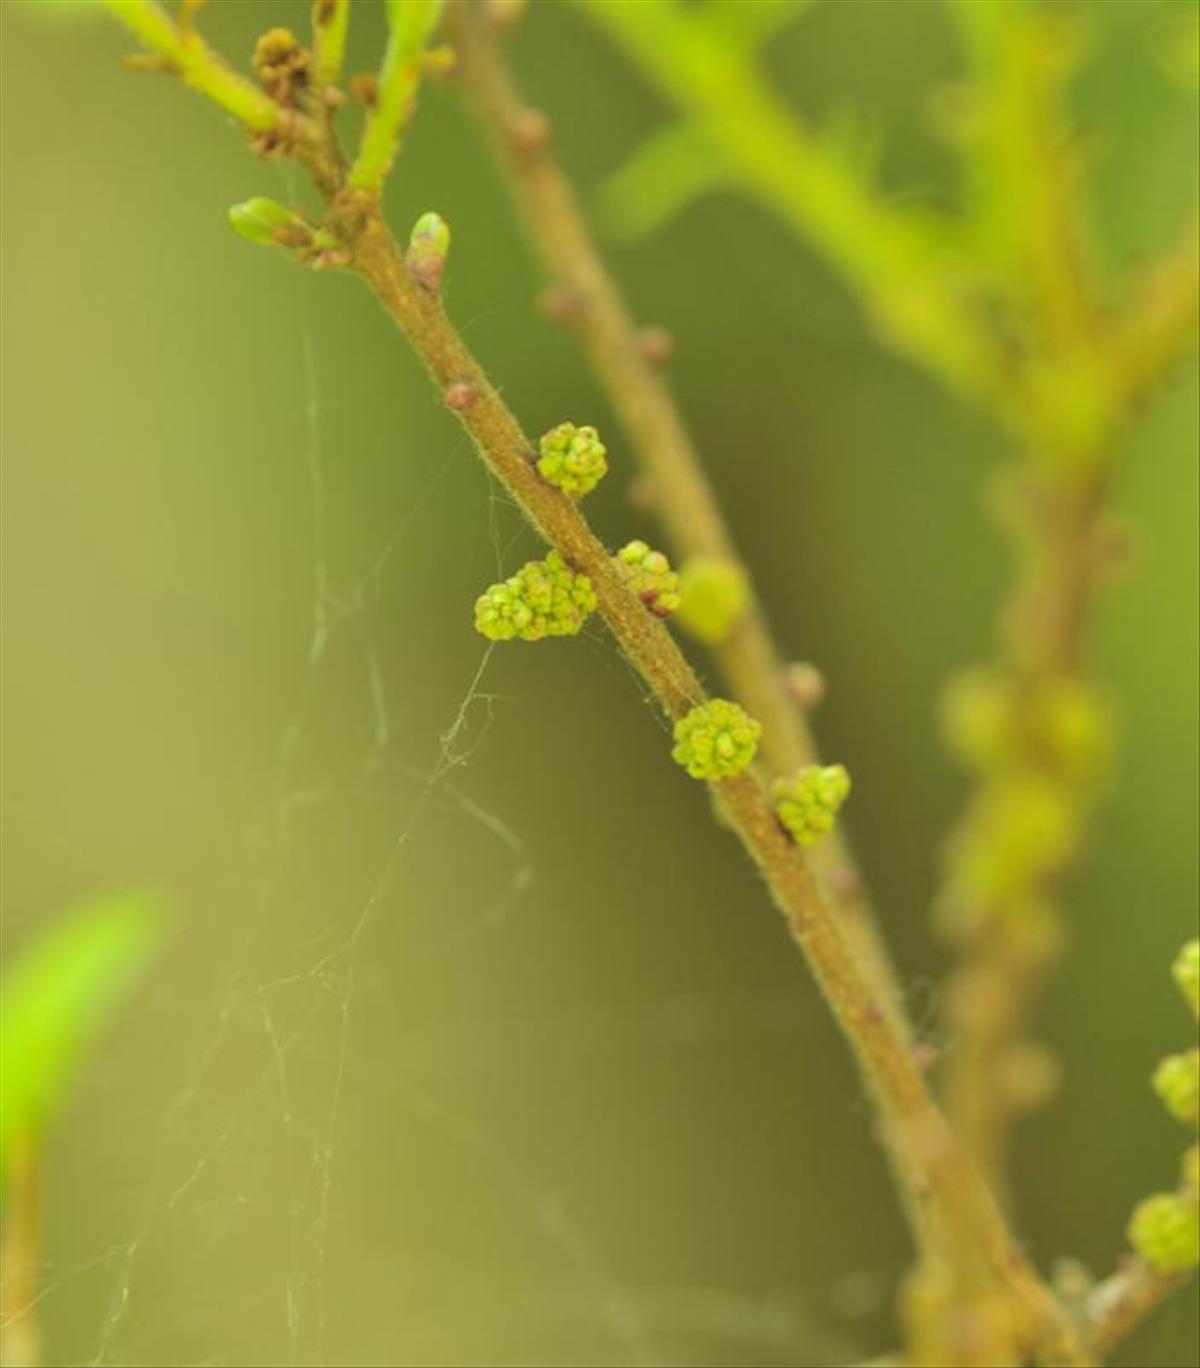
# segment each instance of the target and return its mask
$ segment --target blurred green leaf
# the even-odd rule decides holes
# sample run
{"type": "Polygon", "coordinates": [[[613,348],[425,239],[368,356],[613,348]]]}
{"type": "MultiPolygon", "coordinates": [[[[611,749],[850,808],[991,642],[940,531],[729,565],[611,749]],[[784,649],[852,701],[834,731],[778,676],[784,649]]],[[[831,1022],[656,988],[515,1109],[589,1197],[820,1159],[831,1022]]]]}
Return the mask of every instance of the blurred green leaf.
{"type": "Polygon", "coordinates": [[[813,0],[708,0],[705,11],[709,19],[724,35],[753,49],[764,45],[808,8],[813,0]]]}
{"type": "Polygon", "coordinates": [[[669,124],[653,132],[609,179],[602,189],[602,212],[614,231],[624,238],[634,239],[652,234],[700,196],[733,181],[727,158],[698,125],[690,123],[669,124]]]}
{"type": "Polygon", "coordinates": [[[15,960],[0,986],[0,1187],[5,1178],[14,1140],[40,1132],[62,1099],[83,1054],[153,958],[161,943],[167,921],[158,900],[139,892],[120,892],[89,902],[63,916],[15,960]]]}

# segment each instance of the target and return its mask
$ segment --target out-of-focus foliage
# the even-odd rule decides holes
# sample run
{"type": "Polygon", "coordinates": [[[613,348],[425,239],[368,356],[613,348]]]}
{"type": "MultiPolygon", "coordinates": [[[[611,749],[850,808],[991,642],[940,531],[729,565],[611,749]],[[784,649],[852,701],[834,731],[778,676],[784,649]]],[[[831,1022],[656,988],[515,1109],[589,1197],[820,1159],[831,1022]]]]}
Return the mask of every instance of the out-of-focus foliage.
{"type": "Polygon", "coordinates": [[[166,921],[159,902],[144,893],[116,893],[85,904],[63,916],[20,952],[5,972],[0,989],[0,1179],[1,1188],[14,1142],[37,1141],[56,1109],[61,1106],[82,1059],[120,1003],[151,963],[162,941],[166,921]]]}

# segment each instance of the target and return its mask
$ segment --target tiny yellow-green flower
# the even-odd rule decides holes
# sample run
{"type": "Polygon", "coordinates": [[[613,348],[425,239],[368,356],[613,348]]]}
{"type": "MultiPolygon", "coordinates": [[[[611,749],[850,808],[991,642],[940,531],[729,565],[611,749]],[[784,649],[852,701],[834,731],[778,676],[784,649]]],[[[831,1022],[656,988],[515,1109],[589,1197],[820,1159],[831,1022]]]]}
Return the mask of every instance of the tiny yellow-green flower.
{"type": "Polygon", "coordinates": [[[573,498],[579,498],[588,493],[597,485],[607,472],[606,450],[594,426],[579,426],[565,422],[548,431],[540,440],[537,468],[542,478],[573,498]]]}
{"type": "Polygon", "coordinates": [[[513,576],[488,588],[475,604],[475,626],[480,633],[492,640],[539,640],[549,636],[576,636],[597,604],[594,590],[587,576],[571,570],[556,552],[550,552],[544,560],[528,562],[513,576]]]}
{"type": "Polygon", "coordinates": [[[738,704],[722,699],[714,699],[693,709],[675,725],[672,757],[695,779],[717,779],[727,777],[745,770],[753,760],[761,730],[760,724],[748,715],[738,704]]]}
{"type": "Polygon", "coordinates": [[[1161,1193],[1145,1199],[1135,1209],[1128,1228],[1128,1235],[1135,1250],[1155,1268],[1164,1273],[1183,1272],[1195,1267],[1200,1260],[1200,1215],[1194,1195],[1187,1194],[1161,1193]]]}
{"type": "Polygon", "coordinates": [[[750,594],[745,573],[735,563],[716,557],[692,557],[683,564],[679,576],[680,602],[676,620],[690,633],[705,644],[716,645],[725,639],[749,606],[750,594]]]}
{"type": "Polygon", "coordinates": [[[776,779],[772,787],[772,796],[776,813],[786,829],[799,844],[811,845],[832,830],[836,815],[850,791],[850,776],[842,765],[809,765],[789,777],[776,779]]]}
{"type": "Polygon", "coordinates": [[[678,575],[673,571],[666,556],[661,552],[652,549],[643,541],[635,539],[622,548],[613,559],[617,569],[630,589],[655,616],[667,618],[678,608],[680,600],[678,575]]]}
{"type": "Polygon", "coordinates": [[[1200,1118],[1200,1048],[1168,1056],[1159,1063],[1153,1074],[1153,1087],[1171,1114],[1181,1121],[1195,1124],[1200,1118]]]}

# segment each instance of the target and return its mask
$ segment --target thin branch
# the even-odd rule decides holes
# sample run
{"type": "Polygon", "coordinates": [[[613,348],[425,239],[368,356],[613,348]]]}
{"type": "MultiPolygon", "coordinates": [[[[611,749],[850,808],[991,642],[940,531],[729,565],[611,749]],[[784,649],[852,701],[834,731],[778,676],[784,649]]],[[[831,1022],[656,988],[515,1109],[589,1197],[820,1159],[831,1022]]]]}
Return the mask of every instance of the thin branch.
{"type": "Polygon", "coordinates": [[[1175,244],[1149,265],[1143,276],[1135,282],[1127,308],[1111,330],[1110,348],[1118,393],[1125,406],[1135,408],[1144,402],[1182,356],[1195,346],[1200,310],[1200,217],[1194,211],[1175,244]]]}
{"type": "Polygon", "coordinates": [[[1097,322],[1096,294],[1085,250],[1078,191],[1078,159],[1061,97],[1073,64],[1070,47],[1055,17],[1029,0],[951,0],[950,6],[972,73],[969,149],[975,203],[971,217],[973,232],[999,254],[997,265],[1003,284],[1020,307],[1027,307],[1044,336],[1061,351],[1087,345],[1097,322]]]}
{"type": "MultiPolygon", "coordinates": [[[[532,244],[546,272],[567,303],[570,323],[606,392],[655,491],[655,502],[676,558],[709,557],[740,566],[749,579],[668,384],[645,355],[637,327],[590,234],[575,193],[555,158],[546,119],[524,101],[501,54],[496,27],[482,7],[467,0],[450,0],[446,21],[457,59],[455,73],[488,134],[532,244]]],[[[784,667],[762,610],[753,603],[713,651],[734,695],[763,726],[763,754],[776,774],[789,774],[817,759],[817,747],[802,712],[787,690],[784,667]]],[[[812,863],[841,914],[843,930],[901,1032],[909,1034],[900,987],[845,841],[836,832],[812,851],[812,863]]]]}
{"type": "Polygon", "coordinates": [[[350,0],[313,0],[312,22],[314,78],[319,87],[336,86],[340,79],[344,59],[350,0]]]}
{"type": "Polygon", "coordinates": [[[952,288],[953,269],[947,270],[947,252],[954,250],[944,222],[932,213],[886,202],[843,150],[809,128],[768,86],[744,45],[734,43],[707,19],[703,8],[666,0],[615,3],[611,0],[576,0],[577,4],[731,165],[738,186],[808,240],[855,290],[878,330],[893,346],[939,374],[951,387],[976,396],[993,396],[1005,389],[1005,358],[992,337],[952,288]]]}
{"type": "Polygon", "coordinates": [[[379,193],[399,150],[404,129],[411,116],[420,79],[422,51],[440,16],[443,0],[387,0],[388,38],[379,74],[376,95],[365,124],[359,149],[350,172],[349,183],[356,188],[374,194],[379,193]]]}
{"type": "MultiPolygon", "coordinates": [[[[803,855],[784,833],[756,776],[747,772],[711,783],[713,795],[768,885],[856,1057],[883,1116],[886,1142],[894,1147],[918,1199],[927,1198],[937,1210],[968,1210],[995,1278],[1011,1297],[1024,1341],[1048,1362],[1085,1368],[1091,1362],[1072,1323],[1014,1241],[988,1189],[957,1147],[914,1059],[858,967],[803,855]]],[[[570,499],[542,480],[534,465],[532,445],[445,315],[438,295],[412,275],[378,211],[378,195],[350,189],[338,192],[323,188],[331,208],[329,226],[340,234],[355,269],[381,301],[474,441],[477,451],[532,524],[569,565],[591,578],[601,613],[628,658],[671,719],[681,717],[705,698],[695,675],[669,633],[626,588],[607,553],[570,499]]],[[[340,159],[330,150],[317,165],[337,167],[340,159]]]]}
{"type": "Polygon", "coordinates": [[[947,985],[947,1013],[956,1044],[946,1067],[947,1106],[955,1129],[993,1186],[1004,1186],[1007,1131],[1025,1099],[1018,1098],[1022,1040],[1031,1005],[1055,958],[1058,922],[1053,907],[1062,879],[1079,853],[1094,790],[1096,765],[1082,765],[1062,727],[1074,725],[1102,753],[1106,723],[1084,678],[1083,637],[1103,568],[1100,547],[1113,439],[1122,413],[1105,367],[1101,311],[1083,249],[1084,234],[1070,146],[1065,90],[1071,63],[1050,15],[1025,0],[950,0],[969,66],[972,132],[963,142],[964,168],[973,189],[972,230],[997,258],[991,263],[1025,352],[1010,400],[1029,449],[1025,472],[1007,514],[1019,562],[1018,578],[1002,614],[1002,646],[992,685],[1004,735],[991,755],[972,758],[978,777],[952,839],[939,909],[964,958],[947,985]],[[1012,833],[1022,822],[1032,834],[1014,856],[1012,833]]]}
{"type": "Polygon", "coordinates": [[[103,0],[109,10],[149,48],[163,59],[165,67],[254,132],[267,133],[280,128],[286,112],[253,82],[235,72],[205,44],[193,27],[182,31],[156,0],[103,0]]]}
{"type": "Polygon", "coordinates": [[[40,1156],[31,1136],[23,1135],[13,1147],[5,1193],[3,1235],[0,1245],[0,1359],[7,1368],[34,1368],[40,1361],[40,1336],[36,1315],[42,1219],[42,1181],[40,1156]]]}
{"type": "MultiPolygon", "coordinates": [[[[762,876],[850,1044],[884,1118],[888,1137],[918,1200],[928,1197],[939,1209],[968,1209],[989,1267],[1020,1308],[1023,1333],[1044,1348],[1054,1362],[1083,1366],[1090,1362],[1072,1326],[1011,1237],[989,1191],[960,1154],[928,1090],[924,1076],[860,970],[801,852],[785,835],[758,780],[749,772],[711,783],[714,796],[762,876]]],[[[387,309],[444,395],[452,391],[455,411],[473,439],[479,454],[539,533],[572,566],[592,579],[601,613],[618,642],[670,718],[677,719],[705,699],[698,681],[670,634],[628,590],[574,503],[540,479],[532,459],[533,447],[445,315],[438,299],[412,281],[389,231],[374,211],[361,216],[343,210],[343,227],[356,269],[387,309]]]]}
{"type": "Polygon", "coordinates": [[[1086,1304],[1086,1333],[1088,1341],[1099,1355],[1104,1356],[1122,1339],[1130,1333],[1173,1292],[1187,1281],[1186,1276],[1159,1272],[1139,1258],[1130,1257],[1128,1262],[1094,1288],[1086,1304]]]}

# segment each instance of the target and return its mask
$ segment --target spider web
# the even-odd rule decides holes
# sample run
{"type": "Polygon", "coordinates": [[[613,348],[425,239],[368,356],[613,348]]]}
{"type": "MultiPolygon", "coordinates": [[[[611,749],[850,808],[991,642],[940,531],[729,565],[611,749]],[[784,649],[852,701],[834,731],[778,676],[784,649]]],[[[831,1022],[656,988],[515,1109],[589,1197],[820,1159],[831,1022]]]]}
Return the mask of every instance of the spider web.
{"type": "MultiPolygon", "coordinates": [[[[519,824],[498,814],[473,793],[468,770],[502,700],[487,688],[494,648],[483,648],[422,767],[398,762],[392,691],[370,614],[405,528],[400,527],[362,573],[344,586],[329,553],[329,512],[315,349],[307,334],[302,345],[307,434],[303,457],[311,514],[311,633],[294,709],[281,728],[275,793],[253,838],[258,854],[257,892],[244,943],[230,948],[216,1002],[184,1083],[163,1106],[133,1231],[86,1260],[43,1266],[37,1316],[52,1326],[57,1302],[83,1282],[102,1288],[89,1362],[97,1368],[154,1361],[155,1319],[164,1297],[164,1268],[181,1269],[197,1292],[196,1324],[182,1326],[174,1363],[342,1362],[330,1295],[337,1245],[330,1235],[345,1181],[348,1109],[373,1082],[356,1030],[365,992],[375,1003],[382,981],[364,974],[381,914],[392,904],[430,819],[454,821],[490,847],[500,865],[493,894],[470,919],[444,931],[447,944],[493,933],[518,911],[536,876],[519,824]],[[391,830],[364,869],[364,892],[347,918],[334,918],[327,932],[288,949],[286,971],[261,950],[272,908],[287,896],[305,815],[333,807],[380,807],[391,830]],[[285,1192],[269,1257],[279,1281],[259,1344],[213,1348],[215,1308],[200,1309],[206,1269],[244,1257],[240,1243],[265,1165],[285,1192]],[[367,745],[351,776],[312,784],[301,773],[306,741],[321,707],[319,677],[335,650],[349,643],[358,658],[367,745]]],[[[525,1337],[502,1361],[531,1362],[540,1335],[553,1344],[592,1345],[590,1361],[647,1366],[695,1360],[696,1350],[766,1363],[850,1360],[855,1350],[810,1317],[791,1288],[755,1296],[720,1286],[647,1284],[618,1267],[557,1185],[426,1075],[418,1042],[399,1064],[401,1102],[412,1126],[428,1133],[497,1192],[554,1271],[535,1280],[489,1268],[455,1270],[455,1311],[465,1303],[486,1322],[522,1324],[525,1337]]],[[[706,1029],[705,1004],[691,998],[632,1024],[644,1036],[678,1042],[706,1029]]],[[[504,495],[491,488],[487,514],[498,576],[504,573],[523,526],[504,495]]],[[[866,1274],[834,1296],[875,1309],[886,1295],[886,1283],[866,1274]]],[[[420,1337],[380,1347],[389,1362],[421,1362],[432,1346],[420,1337]]],[[[586,646],[609,669],[627,674],[629,666],[601,632],[588,632],[586,646]]],[[[461,446],[447,454],[407,513],[407,522],[419,517],[450,463],[463,457],[461,446]]],[[[778,1028],[778,1004],[755,994],[739,1007],[778,1028]]],[[[629,1021],[596,1024],[599,1034],[630,1028],[629,1021]]]]}

